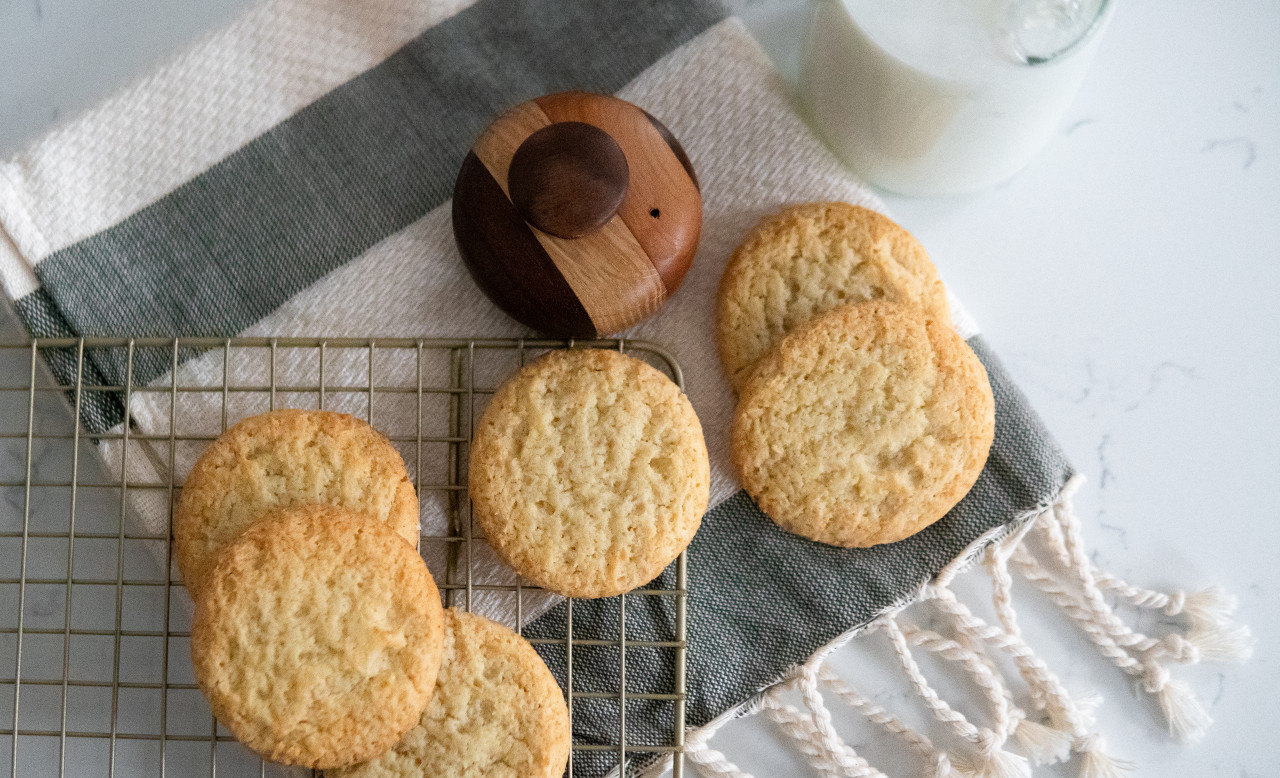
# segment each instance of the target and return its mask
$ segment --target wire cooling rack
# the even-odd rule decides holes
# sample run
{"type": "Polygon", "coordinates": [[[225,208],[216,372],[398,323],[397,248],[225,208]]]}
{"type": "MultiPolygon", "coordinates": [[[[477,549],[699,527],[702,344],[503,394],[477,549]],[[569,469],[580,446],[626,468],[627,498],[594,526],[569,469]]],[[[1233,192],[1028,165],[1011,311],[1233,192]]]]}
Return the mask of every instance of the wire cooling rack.
{"type": "MultiPolygon", "coordinates": [[[[477,610],[518,630],[557,600],[500,565],[473,527],[465,480],[470,437],[489,394],[525,361],[548,349],[581,346],[615,348],[659,367],[683,388],[681,368],[661,347],[637,341],[258,338],[242,339],[130,339],[86,338],[0,343],[0,776],[179,776],[304,775],[308,772],[263,763],[215,721],[192,677],[189,654],[190,601],[172,563],[171,513],[190,462],[225,428],[248,415],[282,407],[323,408],[355,413],[386,434],[404,457],[423,505],[422,554],[435,575],[446,605],[477,610]],[[51,379],[46,361],[63,380],[51,379]]],[[[557,636],[530,641],[561,646],[567,660],[564,684],[571,720],[575,704],[617,705],[615,742],[574,741],[568,774],[579,764],[672,755],[674,776],[682,776],[687,561],[683,553],[675,564],[675,587],[643,589],[615,598],[617,634],[587,636],[573,630],[573,602],[568,600],[557,636]],[[627,598],[668,597],[676,619],[665,639],[627,632],[627,598]],[[606,647],[617,655],[617,688],[585,690],[573,685],[574,654],[606,647]],[[627,699],[671,706],[669,738],[628,743],[627,699]],[[671,688],[640,688],[626,674],[628,648],[671,652],[671,688]]]]}

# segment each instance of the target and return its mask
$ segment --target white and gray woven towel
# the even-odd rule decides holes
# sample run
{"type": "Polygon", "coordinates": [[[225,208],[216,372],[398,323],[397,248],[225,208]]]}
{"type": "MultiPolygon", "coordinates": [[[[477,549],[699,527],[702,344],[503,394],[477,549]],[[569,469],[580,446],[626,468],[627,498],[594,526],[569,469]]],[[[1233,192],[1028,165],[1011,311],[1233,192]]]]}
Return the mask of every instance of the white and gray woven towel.
{"type": "MultiPolygon", "coordinates": [[[[1241,655],[1247,636],[1227,620],[1230,603],[1216,592],[1166,594],[1135,587],[1093,568],[1068,501],[1077,476],[969,320],[955,322],[988,368],[997,403],[996,436],[989,463],[972,492],[945,519],[907,541],[865,550],[835,549],[788,535],[763,516],[738,486],[729,467],[727,441],[733,397],[714,352],[712,300],[730,250],[759,217],[789,202],[835,198],[880,209],[878,200],[839,166],[792,110],[780,82],[742,25],[711,0],[267,0],[144,79],[0,164],[0,279],[32,336],[146,335],[518,336],[528,334],[489,303],[467,276],[453,244],[448,200],[459,163],[473,138],[498,113],[521,100],[567,88],[614,92],[658,116],[684,144],[702,182],[706,215],[698,257],[681,289],[656,316],[626,334],[664,344],[680,362],[712,454],[712,506],[689,552],[687,754],[706,775],[743,775],[706,741],[726,719],[764,709],[793,736],[823,775],[880,776],[835,733],[820,690],[829,689],[931,759],[942,776],[957,770],[990,778],[1029,775],[1030,765],[1079,757],[1085,776],[1112,776],[1120,765],[1105,754],[1086,705],[1069,693],[1022,639],[1010,601],[1011,569],[1055,600],[1110,660],[1156,698],[1175,734],[1193,740],[1208,722],[1203,710],[1169,670],[1175,663],[1241,655]],[[947,753],[862,696],[822,664],[834,646],[871,630],[888,636],[916,693],[962,746],[947,753]],[[973,723],[938,697],[914,658],[931,651],[976,681],[992,709],[973,723]],[[985,621],[950,592],[951,577],[980,558],[993,576],[997,620],[985,621]],[[1138,633],[1121,617],[1116,605],[1160,609],[1182,623],[1159,638],[1138,633]],[[950,625],[945,636],[902,617],[910,604],[931,608],[950,625]],[[1018,668],[1016,682],[1002,676],[994,657],[1003,654],[1018,668]],[[785,704],[779,693],[794,687],[803,695],[804,709],[785,704]]],[[[163,395],[86,394],[81,421],[93,433],[131,422],[141,432],[165,432],[169,400],[163,395]]],[[[637,743],[670,729],[671,709],[658,700],[632,699],[627,710],[628,731],[637,743]]],[[[649,634],[673,634],[676,616],[662,598],[633,598],[626,617],[649,634]]],[[[616,657],[574,657],[574,686],[612,689],[618,682],[616,657]]],[[[609,742],[619,711],[582,707],[574,718],[578,742],[609,742]]],[[[615,609],[580,601],[574,609],[575,633],[616,634],[615,609]]],[[[564,604],[547,595],[525,614],[527,635],[557,634],[564,604]]],[[[627,656],[628,679],[671,675],[670,657],[637,651],[627,656]]],[[[119,359],[89,357],[85,381],[121,386],[126,366],[119,359]]],[[[220,379],[221,362],[193,353],[179,368],[184,380],[220,379]]],[[[612,751],[575,756],[575,775],[601,775],[618,768],[612,751]]],[[[132,366],[134,382],[169,383],[170,362],[142,360],[132,366]]],[[[139,520],[161,530],[167,508],[136,498],[139,520]]],[[[217,422],[221,407],[194,397],[183,413],[217,422]]],[[[447,505],[424,505],[424,532],[445,527],[447,505]]],[[[566,656],[548,643],[542,655],[564,681],[566,656]]],[[[626,768],[630,773],[658,770],[663,761],[639,755],[626,768]]],[[[175,474],[184,475],[195,452],[176,452],[175,474]]],[[[75,368],[53,355],[50,367],[65,380],[75,368]]],[[[486,556],[489,574],[509,575],[498,560],[486,556]]],[[[285,354],[277,368],[282,378],[295,368],[285,354]]],[[[103,442],[101,455],[115,461],[121,453],[103,442]]],[[[512,618],[495,599],[489,615],[512,618]]],[[[130,472],[152,465],[130,458],[130,472]]]]}

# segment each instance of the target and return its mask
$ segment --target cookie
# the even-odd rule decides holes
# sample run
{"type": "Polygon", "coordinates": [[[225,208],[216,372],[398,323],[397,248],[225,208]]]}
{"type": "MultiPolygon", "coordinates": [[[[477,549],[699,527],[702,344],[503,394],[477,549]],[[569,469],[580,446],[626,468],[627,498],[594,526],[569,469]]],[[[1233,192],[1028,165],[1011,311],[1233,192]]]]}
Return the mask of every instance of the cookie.
{"type": "Polygon", "coordinates": [[[483,776],[490,778],[558,778],[564,773],[570,748],[569,714],[560,687],[533,647],[514,632],[485,618],[455,609],[445,610],[444,653],[435,694],[417,724],[393,748],[377,758],[354,767],[325,771],[326,778],[399,778],[483,776]]]}
{"type": "Polygon", "coordinates": [[[762,359],[742,391],[732,430],[732,454],[744,488],[782,528],[829,545],[862,547],[902,540],[940,519],[969,491],[985,463],[994,435],[994,401],[985,370],[973,351],[948,325],[927,319],[914,308],[882,302],[845,305],[822,315],[788,335],[762,359]]]}
{"type": "Polygon", "coordinates": [[[436,586],[417,551],[386,526],[346,509],[314,505],[284,509],[257,521],[223,549],[198,594],[190,639],[194,673],[218,720],[246,746],[271,761],[321,768],[349,765],[375,757],[394,745],[416,722],[432,697],[443,648],[443,612],[436,586]]]}
{"type": "Polygon", "coordinates": [[[934,322],[951,323],[945,289],[924,249],[907,231],[888,218],[872,210],[840,202],[815,202],[792,206],[761,221],[733,254],[721,279],[717,307],[717,339],[723,367],[734,389],[741,390],[754,364],[783,336],[811,318],[841,304],[879,299],[915,306],[934,322]]]}
{"type": "Polygon", "coordinates": [[[524,368],[496,391],[476,430],[470,459],[469,484],[475,518],[495,550],[523,577],[565,596],[596,597],[616,595],[652,580],[686,547],[697,530],[709,499],[709,462],[700,424],[688,399],[666,376],[646,363],[612,350],[579,349],[553,351],[524,368]]]}
{"type": "Polygon", "coordinates": [[[221,549],[256,519],[276,508],[313,503],[334,505],[360,511],[387,525],[415,547],[418,541],[418,501],[401,457],[387,439],[363,421],[349,415],[326,411],[279,410],[247,418],[229,429],[200,456],[184,484],[174,518],[174,551],[184,583],[194,591],[221,549]]]}

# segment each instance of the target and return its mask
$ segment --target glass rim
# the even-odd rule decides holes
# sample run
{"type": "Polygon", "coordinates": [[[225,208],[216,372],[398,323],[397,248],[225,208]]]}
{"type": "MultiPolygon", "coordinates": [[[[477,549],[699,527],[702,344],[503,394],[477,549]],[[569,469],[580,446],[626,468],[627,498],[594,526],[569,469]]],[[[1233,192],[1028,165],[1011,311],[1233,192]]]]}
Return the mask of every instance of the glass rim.
{"type": "Polygon", "coordinates": [[[1098,7],[1090,22],[1076,38],[1049,54],[1042,56],[1027,56],[1022,59],[1022,64],[1031,67],[1046,65],[1054,62],[1083,45],[1099,31],[1108,12],[1113,7],[1113,0],[1100,0],[1098,7]]]}

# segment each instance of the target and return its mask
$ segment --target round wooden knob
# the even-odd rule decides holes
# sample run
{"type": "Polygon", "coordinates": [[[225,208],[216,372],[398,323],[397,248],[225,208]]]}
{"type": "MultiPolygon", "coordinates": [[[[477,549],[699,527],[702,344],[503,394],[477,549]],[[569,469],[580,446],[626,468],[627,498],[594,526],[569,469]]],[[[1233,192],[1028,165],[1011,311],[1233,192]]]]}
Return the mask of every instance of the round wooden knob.
{"type": "Polygon", "coordinates": [[[599,229],[615,215],[627,192],[629,171],[625,155],[614,139],[602,129],[582,122],[572,121],[552,124],[533,133],[516,150],[509,167],[508,186],[511,200],[526,221],[543,231],[562,238],[577,238],[599,229]]]}
{"type": "Polygon", "coordinates": [[[609,96],[580,92],[548,95],[513,107],[482,132],[463,161],[455,187],[452,207],[453,229],[460,253],[476,284],[507,314],[534,329],[558,337],[597,337],[615,333],[651,315],[679,287],[694,257],[701,228],[701,197],[693,168],[679,143],[659,121],[635,105],[609,96]]]}

